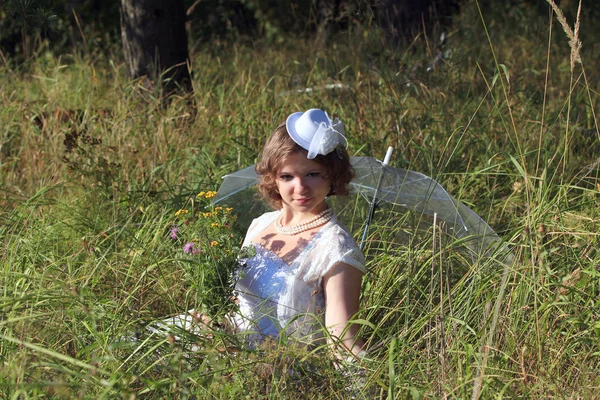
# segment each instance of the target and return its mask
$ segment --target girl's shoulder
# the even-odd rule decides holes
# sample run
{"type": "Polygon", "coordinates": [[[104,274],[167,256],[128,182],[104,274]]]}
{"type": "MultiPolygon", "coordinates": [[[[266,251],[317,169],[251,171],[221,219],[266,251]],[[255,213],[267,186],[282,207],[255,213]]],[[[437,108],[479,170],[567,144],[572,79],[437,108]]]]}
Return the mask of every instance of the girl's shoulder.
{"type": "Polygon", "coordinates": [[[353,237],[345,227],[334,218],[328,225],[324,227],[318,240],[310,250],[311,255],[307,255],[307,259],[311,259],[314,263],[316,268],[311,268],[307,276],[310,278],[317,276],[321,277],[337,263],[345,263],[357,268],[364,273],[365,271],[365,261],[364,256],[353,237]]]}
{"type": "Polygon", "coordinates": [[[259,232],[265,229],[269,225],[274,222],[277,217],[280,213],[280,211],[274,211],[270,212],[267,212],[256,218],[252,222],[248,229],[248,233],[255,230],[259,232]]]}
{"type": "Polygon", "coordinates": [[[258,217],[253,220],[248,229],[242,246],[245,247],[249,245],[252,238],[265,229],[272,223],[274,222],[276,218],[280,211],[274,211],[270,212],[267,212],[258,217]]]}
{"type": "Polygon", "coordinates": [[[339,243],[351,247],[358,247],[353,237],[349,232],[349,230],[336,218],[338,217],[334,215],[333,219],[331,220],[329,224],[325,226],[323,231],[321,237],[325,241],[331,241],[334,243],[339,243]]]}

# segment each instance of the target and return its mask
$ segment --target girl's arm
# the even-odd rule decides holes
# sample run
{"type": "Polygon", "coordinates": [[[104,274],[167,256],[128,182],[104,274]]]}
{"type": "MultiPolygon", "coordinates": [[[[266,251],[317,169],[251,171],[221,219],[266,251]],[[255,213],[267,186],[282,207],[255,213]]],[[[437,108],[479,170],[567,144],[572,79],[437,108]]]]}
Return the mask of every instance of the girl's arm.
{"type": "MultiPolygon", "coordinates": [[[[326,306],[325,311],[325,325],[329,330],[332,337],[339,339],[346,351],[351,351],[355,356],[362,349],[364,342],[357,335],[359,328],[358,324],[352,324],[348,327],[348,321],[358,312],[359,306],[359,298],[363,273],[355,267],[342,263],[337,263],[323,278],[323,286],[325,297],[326,306]]],[[[342,356],[345,350],[339,349],[337,351],[338,356],[342,356]]]]}

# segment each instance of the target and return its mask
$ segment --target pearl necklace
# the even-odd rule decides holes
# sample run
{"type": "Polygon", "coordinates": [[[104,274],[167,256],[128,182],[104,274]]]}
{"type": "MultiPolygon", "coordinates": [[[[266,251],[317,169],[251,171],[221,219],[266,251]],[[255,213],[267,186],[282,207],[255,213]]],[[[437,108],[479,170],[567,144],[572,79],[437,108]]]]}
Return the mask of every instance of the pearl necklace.
{"type": "Polygon", "coordinates": [[[328,208],[309,220],[298,224],[284,227],[282,224],[283,212],[282,212],[281,216],[276,219],[275,224],[275,231],[280,234],[287,235],[296,235],[305,231],[321,226],[330,221],[333,216],[333,210],[328,208]]]}

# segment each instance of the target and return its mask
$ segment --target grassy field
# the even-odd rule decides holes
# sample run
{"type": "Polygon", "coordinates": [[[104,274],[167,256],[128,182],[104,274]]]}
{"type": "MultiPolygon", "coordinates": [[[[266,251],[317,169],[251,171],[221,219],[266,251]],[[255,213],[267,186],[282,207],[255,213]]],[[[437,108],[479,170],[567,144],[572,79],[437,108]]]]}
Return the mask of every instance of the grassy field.
{"type": "Polygon", "coordinates": [[[481,10],[469,1],[448,31],[441,60],[428,70],[436,55],[437,39],[420,37],[398,51],[383,47],[376,31],[358,27],[333,39],[287,40],[283,44],[214,42],[198,46],[193,56],[194,94],[161,107],[154,92],[127,80],[118,44],[110,50],[78,50],[58,57],[42,48],[25,65],[1,65],[0,69],[0,398],[351,398],[597,398],[600,388],[600,134],[598,130],[600,44],[594,24],[583,12],[580,30],[574,29],[574,15],[567,15],[570,30],[525,5],[481,10]],[[291,112],[319,106],[344,120],[351,154],[382,157],[388,145],[396,148],[392,166],[425,172],[489,222],[514,255],[506,266],[495,256],[475,260],[465,257],[458,244],[438,229],[414,229],[411,216],[393,209],[378,219],[365,250],[368,262],[359,321],[371,349],[365,360],[337,368],[322,348],[310,349],[286,339],[254,350],[245,348],[237,336],[208,328],[202,335],[181,334],[181,338],[150,334],[143,328],[150,322],[197,306],[221,314],[228,308],[227,293],[213,288],[223,277],[214,275],[215,267],[229,268],[241,235],[233,217],[244,210],[204,209],[223,175],[256,162],[258,153],[271,130],[291,112]],[[187,255],[181,247],[191,240],[203,253],[187,255]],[[172,239],[174,226],[183,229],[172,239]]]}

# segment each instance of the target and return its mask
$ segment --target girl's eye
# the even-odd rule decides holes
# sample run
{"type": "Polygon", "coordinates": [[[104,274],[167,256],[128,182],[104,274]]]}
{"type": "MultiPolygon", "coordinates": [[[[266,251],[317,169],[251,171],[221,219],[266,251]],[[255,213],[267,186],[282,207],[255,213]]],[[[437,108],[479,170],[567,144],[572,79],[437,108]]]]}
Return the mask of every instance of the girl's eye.
{"type": "Polygon", "coordinates": [[[310,177],[317,177],[321,176],[320,172],[312,172],[307,175],[310,177]]]}
{"type": "Polygon", "coordinates": [[[287,175],[283,174],[285,175],[280,175],[279,179],[284,181],[288,181],[292,179],[292,176],[291,175],[287,175]]]}

